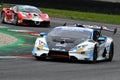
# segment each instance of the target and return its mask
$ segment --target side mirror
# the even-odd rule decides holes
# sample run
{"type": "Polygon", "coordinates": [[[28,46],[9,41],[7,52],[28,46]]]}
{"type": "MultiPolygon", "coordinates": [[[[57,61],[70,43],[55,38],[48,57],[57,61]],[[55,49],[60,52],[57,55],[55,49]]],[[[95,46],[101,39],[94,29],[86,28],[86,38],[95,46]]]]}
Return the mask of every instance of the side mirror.
{"type": "Polygon", "coordinates": [[[40,35],[42,37],[46,35],[46,33],[45,32],[41,32],[40,35]]]}
{"type": "Polygon", "coordinates": [[[64,23],[63,26],[66,26],[67,24],[68,23],[64,23]]]}
{"type": "Polygon", "coordinates": [[[98,41],[105,41],[107,39],[104,37],[100,37],[99,36],[98,41]]]}

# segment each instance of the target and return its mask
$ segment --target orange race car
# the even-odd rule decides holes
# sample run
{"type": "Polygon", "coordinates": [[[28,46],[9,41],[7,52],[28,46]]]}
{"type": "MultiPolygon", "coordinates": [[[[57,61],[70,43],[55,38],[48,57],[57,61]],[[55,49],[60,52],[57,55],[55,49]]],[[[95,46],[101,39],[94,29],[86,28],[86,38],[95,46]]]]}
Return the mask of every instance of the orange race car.
{"type": "Polygon", "coordinates": [[[47,15],[49,14],[43,13],[36,7],[28,5],[15,5],[15,6],[8,8],[3,8],[1,12],[1,22],[4,23],[11,23],[16,25],[20,24],[25,25],[32,25],[43,26],[47,27],[50,26],[50,17],[47,15]]]}

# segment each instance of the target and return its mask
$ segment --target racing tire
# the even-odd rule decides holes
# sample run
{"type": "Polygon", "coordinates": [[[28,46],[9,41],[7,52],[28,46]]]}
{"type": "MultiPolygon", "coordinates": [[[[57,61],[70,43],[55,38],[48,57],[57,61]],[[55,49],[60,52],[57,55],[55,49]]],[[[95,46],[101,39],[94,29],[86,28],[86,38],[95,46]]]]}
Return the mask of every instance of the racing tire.
{"type": "Polygon", "coordinates": [[[35,56],[35,59],[38,60],[45,60],[46,58],[47,57],[43,57],[35,56]]]}
{"type": "Polygon", "coordinates": [[[17,26],[18,24],[18,15],[16,15],[14,16],[14,20],[13,24],[17,26]]]}
{"type": "Polygon", "coordinates": [[[79,60],[73,56],[71,56],[70,59],[71,62],[77,62],[79,60]]]}
{"type": "Polygon", "coordinates": [[[98,54],[97,45],[94,46],[93,59],[93,63],[96,63],[97,61],[98,54]]]}
{"type": "Polygon", "coordinates": [[[106,57],[107,52],[105,47],[103,54],[102,53],[102,57],[106,57]]]}
{"type": "Polygon", "coordinates": [[[1,23],[5,23],[5,13],[3,11],[1,14],[1,23]]]}
{"type": "Polygon", "coordinates": [[[111,62],[113,58],[114,52],[114,44],[113,41],[110,45],[109,56],[108,61],[110,61],[111,62]]]}

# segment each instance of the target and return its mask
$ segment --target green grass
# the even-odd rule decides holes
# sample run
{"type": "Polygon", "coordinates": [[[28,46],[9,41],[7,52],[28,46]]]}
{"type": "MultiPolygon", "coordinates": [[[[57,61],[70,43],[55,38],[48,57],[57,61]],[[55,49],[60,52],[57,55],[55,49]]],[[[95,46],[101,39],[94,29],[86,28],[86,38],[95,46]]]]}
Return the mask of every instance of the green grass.
{"type": "Polygon", "coordinates": [[[31,54],[31,52],[34,46],[34,43],[36,39],[36,37],[37,37],[39,36],[32,35],[28,33],[24,32],[26,33],[22,32],[14,32],[14,30],[18,30],[19,29],[11,28],[0,28],[0,33],[9,34],[7,35],[13,36],[18,39],[17,40],[15,43],[14,43],[4,46],[0,46],[0,56],[14,56],[18,55],[16,56],[20,55],[31,54]]]}
{"type": "Polygon", "coordinates": [[[99,22],[109,23],[116,24],[120,24],[120,15],[113,15],[103,14],[97,13],[85,12],[81,12],[73,11],[63,10],[53,9],[41,8],[41,11],[49,14],[49,16],[62,18],[66,18],[78,20],[92,21],[99,22]]]}

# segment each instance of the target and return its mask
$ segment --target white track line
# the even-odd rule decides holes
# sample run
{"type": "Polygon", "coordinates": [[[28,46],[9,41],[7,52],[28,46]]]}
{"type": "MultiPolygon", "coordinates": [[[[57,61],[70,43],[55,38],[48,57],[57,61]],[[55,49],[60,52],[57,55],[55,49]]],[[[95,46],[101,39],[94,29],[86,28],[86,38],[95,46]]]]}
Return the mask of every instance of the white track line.
{"type": "Polygon", "coordinates": [[[0,56],[0,59],[6,59],[19,58],[34,58],[31,56],[32,57],[20,56],[0,56]]]}

